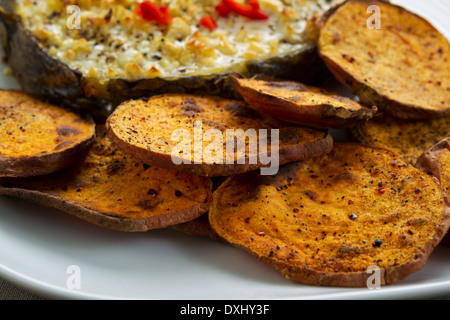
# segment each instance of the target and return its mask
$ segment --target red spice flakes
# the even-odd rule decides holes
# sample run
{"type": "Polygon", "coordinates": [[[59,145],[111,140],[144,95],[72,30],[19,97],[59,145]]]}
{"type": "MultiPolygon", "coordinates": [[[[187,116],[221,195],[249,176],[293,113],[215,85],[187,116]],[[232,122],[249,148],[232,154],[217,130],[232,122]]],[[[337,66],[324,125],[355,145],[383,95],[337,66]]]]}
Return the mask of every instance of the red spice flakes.
{"type": "Polygon", "coordinates": [[[224,17],[228,17],[231,12],[231,10],[223,1],[219,3],[215,8],[219,15],[220,16],[226,18],[224,17]]]}
{"type": "Polygon", "coordinates": [[[218,26],[216,22],[212,16],[211,15],[207,15],[207,16],[202,17],[199,22],[201,26],[202,26],[212,31],[213,30],[217,29],[218,26]]]}
{"type": "Polygon", "coordinates": [[[167,6],[158,6],[154,3],[150,1],[144,1],[138,5],[134,11],[136,15],[141,16],[144,20],[149,21],[155,21],[162,25],[170,24],[172,21],[172,17],[167,6]]]}
{"type": "Polygon", "coordinates": [[[372,176],[376,176],[381,172],[378,170],[376,170],[372,172],[371,175],[372,176]]]}
{"type": "Polygon", "coordinates": [[[253,20],[267,20],[269,16],[260,11],[260,5],[258,0],[250,0],[248,5],[241,4],[233,0],[223,0],[215,7],[220,17],[228,17],[232,12],[241,16],[243,16],[253,20]]]}

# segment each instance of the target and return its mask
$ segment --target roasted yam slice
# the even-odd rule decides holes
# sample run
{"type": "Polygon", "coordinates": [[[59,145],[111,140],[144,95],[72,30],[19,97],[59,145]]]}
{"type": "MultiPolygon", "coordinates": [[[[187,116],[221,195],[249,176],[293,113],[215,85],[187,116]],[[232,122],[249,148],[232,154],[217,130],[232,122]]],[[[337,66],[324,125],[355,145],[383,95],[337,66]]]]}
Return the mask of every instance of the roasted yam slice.
{"type": "Polygon", "coordinates": [[[210,226],[208,214],[205,214],[200,217],[190,221],[172,226],[172,230],[173,229],[188,235],[206,238],[219,242],[224,242],[224,240],[220,237],[217,234],[210,226]]]}
{"type": "Polygon", "coordinates": [[[90,119],[85,118],[61,108],[38,100],[18,91],[12,91],[0,90],[0,177],[23,177],[43,175],[55,172],[66,168],[75,163],[83,157],[94,141],[95,135],[95,123],[90,119]]]}
{"type": "Polygon", "coordinates": [[[333,143],[332,137],[327,131],[298,127],[288,127],[271,118],[264,116],[249,108],[243,102],[210,96],[172,95],[155,96],[149,99],[128,102],[119,106],[108,119],[107,126],[113,142],[125,152],[145,163],[157,166],[185,171],[204,176],[227,176],[265,167],[273,173],[280,164],[302,160],[321,155],[330,151],[333,143]],[[260,139],[268,141],[265,146],[259,144],[260,139]],[[276,142],[275,135],[279,136],[276,142]]]}
{"type": "Polygon", "coordinates": [[[284,165],[276,176],[262,176],[254,172],[228,178],[215,193],[209,217],[212,228],[225,240],[250,253],[262,261],[272,266],[289,279],[310,285],[353,287],[366,287],[368,278],[373,272],[366,273],[371,265],[380,268],[380,285],[389,285],[406,278],[424,266],[430,254],[448,230],[450,213],[435,179],[403,161],[399,156],[389,150],[351,143],[336,144],[329,154],[303,162],[284,165]]]}
{"type": "Polygon", "coordinates": [[[0,194],[17,197],[39,204],[59,209],[104,228],[126,232],[143,232],[148,230],[167,227],[194,219],[207,212],[212,198],[212,184],[210,179],[170,170],[154,167],[139,162],[117,149],[110,141],[103,126],[98,129],[96,142],[81,165],[68,171],[37,178],[6,180],[1,182],[0,194]]]}
{"type": "Polygon", "coordinates": [[[440,182],[443,190],[446,196],[450,199],[450,137],[443,139],[433,146],[429,148],[418,158],[416,166],[420,169],[436,177],[440,182]]]}
{"type": "Polygon", "coordinates": [[[418,157],[429,148],[450,135],[450,116],[433,118],[426,120],[409,120],[399,119],[388,115],[384,115],[375,118],[367,122],[362,122],[351,128],[350,131],[354,138],[363,143],[373,146],[387,148],[392,150],[403,157],[404,160],[414,165],[418,157]]]}
{"type": "Polygon", "coordinates": [[[250,107],[260,112],[294,124],[317,128],[326,129],[347,127],[361,120],[366,120],[371,119],[377,112],[377,107],[367,108],[362,106],[357,102],[346,97],[343,97],[320,88],[311,87],[298,82],[274,80],[270,80],[265,77],[256,76],[252,78],[246,78],[236,74],[230,74],[230,81],[235,90],[243,97],[250,107]]]}
{"type": "Polygon", "coordinates": [[[319,52],[329,69],[339,81],[361,98],[361,104],[375,105],[381,110],[386,111],[399,118],[416,119],[425,119],[437,115],[448,114],[450,110],[450,45],[448,40],[434,27],[427,21],[403,8],[384,1],[360,0],[349,0],[332,9],[320,18],[318,24],[319,33],[318,42],[319,52]],[[371,16],[366,12],[371,5],[380,8],[380,16],[371,16]],[[369,23],[380,21],[380,29],[375,25],[369,23]]]}
{"type": "MultiPolygon", "coordinates": [[[[444,139],[428,149],[418,158],[416,166],[417,167],[425,172],[434,176],[439,180],[444,195],[450,204],[450,138],[446,138],[444,139]]],[[[449,232],[440,243],[450,247],[450,235],[449,232]]]]}

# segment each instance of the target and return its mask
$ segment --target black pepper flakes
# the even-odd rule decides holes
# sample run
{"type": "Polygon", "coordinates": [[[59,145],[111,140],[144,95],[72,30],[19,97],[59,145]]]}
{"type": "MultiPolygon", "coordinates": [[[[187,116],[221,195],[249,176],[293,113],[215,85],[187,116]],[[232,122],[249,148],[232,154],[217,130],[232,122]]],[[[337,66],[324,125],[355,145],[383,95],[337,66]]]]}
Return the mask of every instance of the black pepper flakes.
{"type": "Polygon", "coordinates": [[[381,247],[382,243],[382,240],[380,239],[376,239],[372,245],[374,247],[381,247]]]}

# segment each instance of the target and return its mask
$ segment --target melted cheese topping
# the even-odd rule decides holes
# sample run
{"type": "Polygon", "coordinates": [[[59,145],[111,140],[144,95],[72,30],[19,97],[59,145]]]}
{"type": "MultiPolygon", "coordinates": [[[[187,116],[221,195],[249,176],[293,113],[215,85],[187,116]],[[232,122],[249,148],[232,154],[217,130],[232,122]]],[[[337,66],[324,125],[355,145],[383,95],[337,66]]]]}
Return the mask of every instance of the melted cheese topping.
{"type": "Polygon", "coordinates": [[[139,2],[135,0],[51,0],[43,1],[19,0],[18,12],[25,24],[33,33],[50,55],[66,63],[73,69],[81,71],[86,78],[95,78],[101,82],[116,78],[132,80],[142,78],[173,77],[232,72],[244,72],[247,61],[261,61],[276,56],[287,55],[301,50],[312,43],[307,20],[329,8],[340,1],[336,0],[259,0],[261,10],[270,17],[265,21],[255,21],[233,14],[226,18],[219,17],[215,9],[220,0],[165,0],[153,1],[159,5],[167,5],[174,21],[169,25],[163,26],[153,21],[147,21],[135,14],[134,10],[139,2]],[[73,21],[74,13],[66,9],[74,4],[80,8],[80,29],[70,29],[67,24],[73,21]],[[199,21],[204,15],[213,15],[219,27],[213,31],[200,26],[199,21]]]}

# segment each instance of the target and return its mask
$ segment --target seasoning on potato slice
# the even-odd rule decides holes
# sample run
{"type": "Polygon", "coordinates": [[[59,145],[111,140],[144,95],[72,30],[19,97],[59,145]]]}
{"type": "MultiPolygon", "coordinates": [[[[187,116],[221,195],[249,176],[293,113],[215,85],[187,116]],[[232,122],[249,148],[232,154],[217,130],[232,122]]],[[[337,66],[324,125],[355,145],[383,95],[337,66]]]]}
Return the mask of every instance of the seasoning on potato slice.
{"type": "Polygon", "coordinates": [[[450,136],[450,116],[442,117],[437,117],[426,120],[409,120],[399,119],[385,114],[366,122],[362,122],[349,129],[354,138],[363,143],[373,146],[387,148],[392,150],[404,158],[404,160],[414,165],[418,157],[429,148],[443,139],[450,136]]]}
{"type": "Polygon", "coordinates": [[[276,173],[279,165],[302,160],[321,155],[330,151],[333,143],[332,137],[328,131],[294,126],[287,126],[274,119],[256,112],[240,101],[231,100],[210,96],[199,96],[168,94],[147,99],[130,101],[119,106],[108,119],[107,124],[110,136],[115,144],[125,152],[145,163],[157,166],[191,172],[198,175],[214,177],[231,175],[258,169],[267,169],[267,174],[276,173]]]}
{"type": "Polygon", "coordinates": [[[39,100],[19,91],[0,90],[0,177],[24,177],[44,175],[64,169],[74,164],[83,157],[92,144],[95,137],[95,124],[91,119],[87,119],[66,110],[39,100]]]}
{"type": "Polygon", "coordinates": [[[248,104],[248,106],[260,112],[288,122],[309,127],[325,129],[339,128],[346,127],[357,122],[370,119],[377,113],[377,107],[367,108],[349,98],[340,96],[334,93],[318,88],[307,86],[301,83],[291,81],[271,80],[264,77],[256,76],[252,78],[245,78],[237,74],[230,74],[230,81],[235,90],[241,95],[248,104]]]}
{"type": "Polygon", "coordinates": [[[81,165],[68,171],[61,172],[39,178],[17,179],[8,179],[1,182],[0,195],[7,195],[16,197],[46,206],[53,207],[74,215],[89,222],[104,228],[126,232],[143,232],[148,230],[167,227],[197,218],[208,211],[212,198],[212,184],[210,179],[176,171],[159,168],[142,163],[123,153],[112,144],[107,136],[106,129],[102,125],[98,130],[96,141],[92,148],[81,165]]]}
{"type": "Polygon", "coordinates": [[[375,105],[381,110],[400,118],[411,119],[424,119],[450,113],[450,43],[436,28],[423,18],[387,1],[371,0],[350,0],[331,9],[318,20],[318,46],[320,55],[330,70],[339,81],[359,96],[362,104],[375,105]],[[368,13],[369,8],[377,8],[371,17],[368,13]]]}
{"type": "Polygon", "coordinates": [[[338,143],[329,154],[302,162],[293,163],[282,167],[276,176],[262,176],[252,172],[228,178],[215,193],[209,216],[212,228],[225,240],[246,251],[273,267],[288,279],[309,285],[354,287],[366,287],[374,268],[378,268],[380,285],[389,285],[406,278],[423,267],[432,251],[447,231],[450,223],[450,213],[436,179],[408,164],[390,150],[353,143],[338,143]]]}

